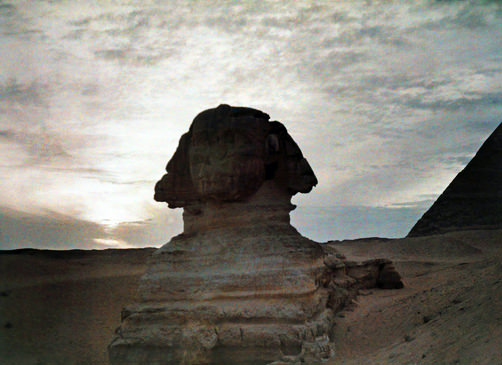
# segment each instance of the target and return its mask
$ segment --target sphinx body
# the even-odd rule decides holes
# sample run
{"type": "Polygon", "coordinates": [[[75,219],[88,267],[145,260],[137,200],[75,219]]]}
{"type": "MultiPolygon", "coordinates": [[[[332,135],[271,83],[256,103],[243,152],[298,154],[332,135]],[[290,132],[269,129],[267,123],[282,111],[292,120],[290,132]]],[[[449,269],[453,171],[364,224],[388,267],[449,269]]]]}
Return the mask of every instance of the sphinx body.
{"type": "Polygon", "coordinates": [[[399,286],[400,280],[388,260],[376,260],[360,264],[345,262],[333,252],[327,252],[321,245],[302,236],[290,225],[291,197],[298,192],[308,193],[318,182],[310,166],[284,126],[278,122],[270,122],[267,114],[254,109],[221,105],[198,114],[188,132],[181,137],[178,148],[166,168],[167,172],[155,187],[155,200],[167,203],[170,208],[183,208],[184,232],[156,251],[140,284],[137,302],[125,308],[122,313],[122,323],[109,347],[111,364],[157,364],[200,363],[265,364],[281,358],[294,362],[303,361],[320,361],[334,355],[334,349],[330,336],[335,312],[355,296],[359,288],[380,285],[399,286]]]}

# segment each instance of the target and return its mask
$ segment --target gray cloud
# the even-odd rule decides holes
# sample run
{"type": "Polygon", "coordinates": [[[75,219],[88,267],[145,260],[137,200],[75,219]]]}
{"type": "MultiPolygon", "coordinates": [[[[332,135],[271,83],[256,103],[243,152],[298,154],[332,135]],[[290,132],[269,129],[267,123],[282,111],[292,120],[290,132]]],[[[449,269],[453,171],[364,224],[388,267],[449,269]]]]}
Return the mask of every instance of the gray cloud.
{"type": "Polygon", "coordinates": [[[14,36],[24,40],[31,39],[35,37],[39,37],[42,33],[40,30],[33,27],[26,20],[16,6],[10,3],[4,1],[0,1],[0,34],[6,37],[10,37],[14,36]]]}
{"type": "Polygon", "coordinates": [[[43,93],[44,86],[38,82],[34,80],[27,84],[20,83],[16,78],[9,78],[2,84],[0,84],[0,101],[12,103],[27,104],[39,104],[44,102],[44,98],[43,93]]]}
{"type": "Polygon", "coordinates": [[[7,130],[1,130],[0,133],[0,137],[4,138],[8,140],[13,138],[14,134],[11,131],[7,130]]]}
{"type": "MultiPolygon", "coordinates": [[[[29,158],[25,163],[25,167],[28,167],[43,164],[51,163],[56,163],[60,164],[65,162],[69,162],[72,158],[71,154],[68,152],[63,143],[60,136],[42,129],[38,133],[13,131],[12,130],[4,131],[0,134],[0,137],[3,137],[4,142],[13,143],[19,146],[28,153],[29,158]]],[[[2,143],[1,138],[0,143],[2,143]]]]}
{"type": "Polygon", "coordinates": [[[171,56],[173,52],[167,51],[160,51],[153,54],[147,51],[146,52],[138,48],[130,47],[132,46],[128,45],[122,48],[114,49],[97,50],[94,53],[96,57],[101,58],[108,61],[117,61],[121,63],[128,63],[132,65],[142,65],[142,66],[155,64],[171,56]]]}
{"type": "Polygon", "coordinates": [[[135,222],[129,222],[120,224],[109,232],[111,236],[127,242],[131,245],[137,247],[149,247],[153,246],[158,247],[166,243],[172,237],[181,233],[183,229],[180,209],[174,212],[168,210],[166,206],[164,209],[160,210],[148,220],[135,222]]]}
{"type": "MultiPolygon", "coordinates": [[[[343,234],[372,234],[362,225],[343,221],[343,212],[330,212],[330,206],[366,206],[347,210],[348,217],[363,214],[356,209],[374,209],[364,217],[380,222],[388,216],[391,221],[379,235],[402,233],[414,213],[397,210],[437,195],[502,119],[500,41],[492,35],[502,32],[500,3],[467,1],[440,3],[425,0],[387,3],[265,1],[261,2],[129,2],[127,6],[110,2],[95,4],[60,2],[38,7],[0,3],[0,17],[6,20],[0,45],[0,127],[2,187],[16,185],[17,197],[26,197],[25,204],[49,204],[50,208],[95,220],[107,218],[115,223],[114,237],[123,240],[160,242],[179,228],[179,215],[141,209],[151,200],[151,189],[192,118],[201,110],[223,102],[256,107],[285,123],[318,174],[321,183],[308,197],[298,199],[305,206],[327,205],[316,213],[330,215],[351,229],[343,234]],[[129,211],[128,219],[146,224],[115,221],[129,211]],[[37,181],[38,194],[26,183],[37,181]],[[393,206],[392,212],[378,208],[393,206]]],[[[295,212],[298,226],[310,221],[303,232],[315,234],[315,220],[295,212]]],[[[327,236],[330,227],[327,220],[322,228],[327,236]]]]}
{"type": "Polygon", "coordinates": [[[95,248],[103,248],[103,246],[96,243],[93,238],[107,237],[107,234],[99,224],[51,212],[47,212],[40,214],[26,213],[4,207],[0,207],[0,249],[33,248],[45,249],[49,248],[54,249],[84,248],[88,249],[95,248]]]}
{"type": "Polygon", "coordinates": [[[2,20],[7,21],[17,13],[16,10],[15,6],[11,4],[4,1],[0,1],[0,16],[2,20]]]}
{"type": "MultiPolygon", "coordinates": [[[[182,232],[181,221],[173,219],[173,213],[166,210],[151,219],[144,221],[122,223],[113,228],[106,228],[97,223],[50,211],[42,211],[35,213],[29,213],[0,206],[0,250],[23,248],[54,249],[69,249],[73,248],[86,249],[92,249],[130,247],[158,247],[166,243],[169,238],[182,232]]],[[[176,216],[181,213],[177,211],[176,216]]]]}
{"type": "Polygon", "coordinates": [[[422,97],[407,98],[407,100],[396,100],[396,102],[401,102],[407,106],[416,109],[428,109],[435,111],[440,109],[452,111],[456,111],[462,109],[477,108],[490,107],[502,104],[502,91],[498,92],[468,92],[463,96],[450,100],[432,100],[424,101],[422,97]]]}
{"type": "Polygon", "coordinates": [[[440,23],[429,21],[424,26],[436,29],[451,26],[463,27],[468,29],[479,30],[490,25],[490,20],[502,16],[502,4],[497,0],[472,1],[464,0],[459,0],[447,1],[441,0],[439,1],[430,1],[433,7],[453,11],[447,14],[442,18],[440,23]]]}
{"type": "Polygon", "coordinates": [[[108,61],[115,61],[133,66],[153,65],[178,53],[178,47],[182,46],[183,42],[177,30],[181,25],[180,18],[171,12],[161,8],[155,9],[149,8],[117,13],[105,12],[100,15],[73,20],[67,23],[70,27],[68,31],[61,39],[72,42],[85,42],[93,39],[93,53],[96,58],[108,61]]]}

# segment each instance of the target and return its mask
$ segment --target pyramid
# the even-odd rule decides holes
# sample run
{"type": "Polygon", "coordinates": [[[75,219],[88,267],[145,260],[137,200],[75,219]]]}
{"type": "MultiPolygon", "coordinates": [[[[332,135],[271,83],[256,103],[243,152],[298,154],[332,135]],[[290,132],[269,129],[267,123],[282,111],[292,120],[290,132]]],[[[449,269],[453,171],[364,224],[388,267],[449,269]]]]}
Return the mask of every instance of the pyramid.
{"type": "Polygon", "coordinates": [[[483,144],[474,157],[468,164],[455,178],[426,213],[422,217],[409,232],[408,237],[429,235],[454,231],[465,230],[502,228],[502,122],[483,144]]]}

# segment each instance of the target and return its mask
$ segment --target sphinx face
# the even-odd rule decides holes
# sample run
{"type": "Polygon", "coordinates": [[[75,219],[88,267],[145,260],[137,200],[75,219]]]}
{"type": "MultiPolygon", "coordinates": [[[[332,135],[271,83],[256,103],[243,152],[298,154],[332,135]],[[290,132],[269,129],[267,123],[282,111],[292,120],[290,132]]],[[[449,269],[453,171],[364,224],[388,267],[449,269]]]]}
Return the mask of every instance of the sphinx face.
{"type": "Polygon", "coordinates": [[[247,116],[236,116],[228,115],[223,118],[194,120],[191,131],[191,141],[188,152],[190,174],[195,190],[203,200],[210,199],[230,201],[243,199],[255,193],[261,185],[265,179],[265,143],[269,126],[268,120],[247,116]]]}
{"type": "Polygon", "coordinates": [[[188,132],[181,137],[178,148],[166,167],[167,174],[155,185],[155,200],[167,202],[170,208],[197,206],[201,202],[210,200],[217,201],[231,201],[244,200],[257,192],[265,180],[273,180],[277,187],[292,196],[298,192],[307,193],[318,183],[312,170],[297,145],[280,122],[270,122],[267,114],[255,109],[221,105],[217,108],[205,110],[195,118],[188,132]]]}

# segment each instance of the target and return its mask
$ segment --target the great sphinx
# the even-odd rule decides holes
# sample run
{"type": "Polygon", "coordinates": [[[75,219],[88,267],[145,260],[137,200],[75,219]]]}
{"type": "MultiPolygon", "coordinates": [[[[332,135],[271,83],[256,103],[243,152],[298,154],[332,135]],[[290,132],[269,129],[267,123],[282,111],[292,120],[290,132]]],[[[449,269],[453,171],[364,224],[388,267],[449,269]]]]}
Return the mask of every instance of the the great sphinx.
{"type": "Polygon", "coordinates": [[[345,258],[302,236],[290,224],[289,212],[295,208],[290,198],[298,192],[307,193],[318,183],[315,174],[282,123],[269,121],[269,115],[254,109],[221,105],[198,114],[188,132],[181,137],[177,150],[167,165],[167,174],[155,185],[155,200],[167,203],[170,208],[183,208],[184,231],[154,253],[149,262],[148,270],[141,280],[137,302],[125,308],[122,313],[122,323],[109,347],[111,364],[264,364],[279,360],[293,363],[303,361],[315,363],[334,355],[334,346],[330,334],[336,312],[357,295],[359,289],[379,286],[393,288],[403,286],[390,261],[382,259],[361,263],[349,262],[345,258]]]}

